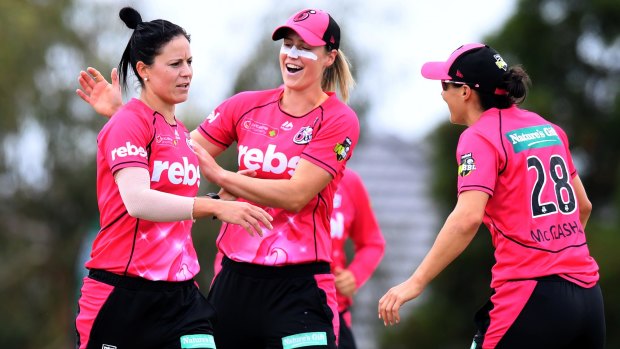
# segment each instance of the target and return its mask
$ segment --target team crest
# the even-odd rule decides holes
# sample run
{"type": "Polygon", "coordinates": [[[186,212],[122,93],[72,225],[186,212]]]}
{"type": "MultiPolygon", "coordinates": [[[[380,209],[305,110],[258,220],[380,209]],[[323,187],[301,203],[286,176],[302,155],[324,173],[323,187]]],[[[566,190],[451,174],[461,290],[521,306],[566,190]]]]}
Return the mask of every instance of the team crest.
{"type": "Polygon", "coordinates": [[[501,69],[505,71],[507,71],[508,65],[499,54],[495,54],[494,56],[495,62],[499,69],[501,69]]]}
{"type": "Polygon", "coordinates": [[[473,171],[476,169],[475,161],[472,155],[472,153],[468,153],[461,156],[461,160],[460,164],[458,168],[458,175],[459,175],[463,177],[468,175],[473,171]]]}
{"type": "Polygon", "coordinates": [[[312,139],[313,128],[309,126],[303,126],[297,133],[293,138],[293,142],[296,144],[302,145],[304,144],[308,144],[312,139]]]}
{"type": "Polygon", "coordinates": [[[342,161],[346,159],[350,150],[350,148],[352,143],[349,137],[346,137],[344,141],[340,144],[336,144],[334,148],[334,153],[335,151],[336,155],[338,161],[342,161]]]}

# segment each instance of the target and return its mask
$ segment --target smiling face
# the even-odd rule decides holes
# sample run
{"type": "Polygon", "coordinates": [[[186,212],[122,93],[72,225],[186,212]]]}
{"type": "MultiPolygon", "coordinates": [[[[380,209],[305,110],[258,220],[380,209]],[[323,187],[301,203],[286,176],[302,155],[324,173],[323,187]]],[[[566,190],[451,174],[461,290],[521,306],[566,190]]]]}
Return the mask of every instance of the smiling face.
{"type": "Polygon", "coordinates": [[[285,88],[294,90],[321,89],[321,84],[323,76],[323,71],[334,62],[336,54],[336,49],[331,52],[327,52],[324,46],[311,46],[304,41],[298,34],[290,30],[284,38],[279,58],[281,71],[285,88]]]}
{"type": "Polygon", "coordinates": [[[165,106],[173,106],[187,100],[191,81],[193,74],[191,49],[189,41],[181,35],[174,38],[161,48],[161,52],[156,56],[153,63],[148,66],[139,61],[137,66],[139,74],[145,81],[145,87],[142,94],[146,93],[148,100],[154,101],[158,104],[165,106]]]}

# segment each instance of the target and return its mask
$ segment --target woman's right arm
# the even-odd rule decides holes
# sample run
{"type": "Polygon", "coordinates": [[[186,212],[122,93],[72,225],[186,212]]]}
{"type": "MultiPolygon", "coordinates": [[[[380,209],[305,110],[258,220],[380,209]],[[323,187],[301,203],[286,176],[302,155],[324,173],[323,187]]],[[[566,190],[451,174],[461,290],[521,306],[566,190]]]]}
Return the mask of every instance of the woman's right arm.
{"type": "Polygon", "coordinates": [[[123,105],[122,97],[117,70],[116,68],[112,69],[111,76],[111,84],[107,81],[99,71],[94,68],[90,67],[85,71],[81,71],[78,79],[81,89],[76,89],[76,94],[87,103],[98,113],[109,118],[123,105]]]}
{"type": "Polygon", "coordinates": [[[138,167],[128,167],[115,172],[115,180],[119,188],[120,195],[129,214],[134,217],[156,222],[165,222],[186,220],[214,216],[223,221],[240,225],[251,235],[256,233],[262,236],[262,225],[272,230],[271,222],[272,217],[262,209],[249,203],[223,200],[216,200],[205,197],[187,197],[150,189],[150,176],[148,170],[138,167]]]}

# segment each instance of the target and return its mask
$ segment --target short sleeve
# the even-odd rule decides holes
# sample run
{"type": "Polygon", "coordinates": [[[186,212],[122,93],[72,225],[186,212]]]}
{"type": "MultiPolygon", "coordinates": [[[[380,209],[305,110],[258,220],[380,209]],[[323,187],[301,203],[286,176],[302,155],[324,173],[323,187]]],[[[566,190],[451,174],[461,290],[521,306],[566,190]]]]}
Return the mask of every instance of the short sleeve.
{"type": "Polygon", "coordinates": [[[154,133],[152,127],[147,123],[145,119],[130,109],[124,109],[111,118],[101,131],[98,138],[98,146],[112,173],[127,167],[140,167],[148,169],[148,151],[150,143],[152,142],[154,133]]]}
{"type": "Polygon", "coordinates": [[[498,153],[493,145],[481,135],[470,129],[466,129],[460,137],[457,149],[456,158],[458,166],[458,191],[459,195],[465,191],[474,190],[481,191],[493,196],[499,170],[499,164],[498,153]]]}
{"type": "Polygon", "coordinates": [[[323,168],[336,178],[338,173],[343,171],[346,163],[352,155],[359,138],[359,122],[354,112],[350,109],[346,109],[339,115],[329,115],[314,134],[312,140],[304,150],[301,157],[323,168]]]}
{"type": "Polygon", "coordinates": [[[235,120],[234,105],[236,104],[231,101],[236,96],[234,96],[225,101],[213,110],[198,127],[198,132],[212,143],[219,146],[224,149],[228,148],[237,138],[235,131],[235,120]]]}

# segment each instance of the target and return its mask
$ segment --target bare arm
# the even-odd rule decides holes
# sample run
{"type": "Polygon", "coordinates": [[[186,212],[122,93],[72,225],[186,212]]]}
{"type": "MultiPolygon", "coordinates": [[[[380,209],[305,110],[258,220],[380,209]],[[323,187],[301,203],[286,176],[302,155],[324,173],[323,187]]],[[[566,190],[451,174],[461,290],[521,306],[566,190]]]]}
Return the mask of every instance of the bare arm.
{"type": "Polygon", "coordinates": [[[115,177],[121,197],[130,216],[156,222],[165,222],[187,220],[194,218],[198,218],[216,216],[223,221],[241,225],[251,235],[256,233],[262,236],[262,225],[272,230],[270,222],[273,218],[262,209],[248,203],[219,200],[203,197],[187,197],[150,189],[150,177],[147,169],[136,167],[128,167],[116,172],[115,177]]]}
{"type": "Polygon", "coordinates": [[[575,191],[577,200],[579,205],[580,220],[583,227],[585,230],[586,225],[591,213],[592,209],[592,205],[590,201],[587,196],[584,186],[579,177],[580,176],[575,176],[572,180],[572,185],[575,191]]]}
{"type": "Polygon", "coordinates": [[[380,299],[378,308],[379,318],[383,319],[386,326],[395,324],[400,322],[399,309],[403,304],[419,296],[429,283],[438,275],[455,259],[462,253],[472,240],[482,222],[485,207],[488,200],[488,194],[478,191],[468,191],[460,194],[456,206],[445,222],[430,250],[416,270],[406,281],[392,288],[380,299]]]}
{"type": "Polygon", "coordinates": [[[210,153],[217,153],[216,147],[199,134],[192,133],[192,138],[205,147],[194,147],[199,160],[202,174],[211,182],[221,187],[233,195],[266,206],[283,208],[289,211],[298,212],[315,196],[328,185],[332,178],[330,173],[306,160],[300,159],[294,174],[289,180],[274,179],[276,180],[249,177],[242,174],[226,170],[219,166],[210,153]]]}

